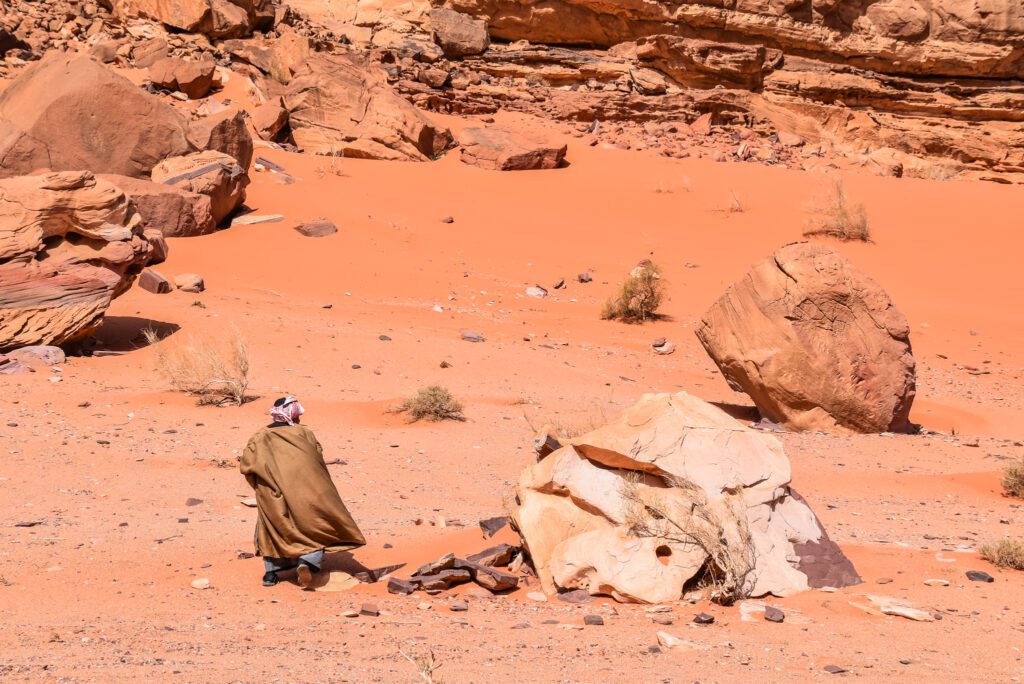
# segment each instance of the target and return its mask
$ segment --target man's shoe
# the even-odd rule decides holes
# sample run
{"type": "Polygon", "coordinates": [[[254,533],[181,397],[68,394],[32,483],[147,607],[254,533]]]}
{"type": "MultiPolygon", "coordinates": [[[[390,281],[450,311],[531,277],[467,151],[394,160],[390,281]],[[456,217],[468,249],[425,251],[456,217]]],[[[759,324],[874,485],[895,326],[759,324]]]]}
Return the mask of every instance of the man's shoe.
{"type": "Polygon", "coordinates": [[[263,577],[262,582],[264,587],[271,587],[277,585],[279,581],[279,579],[276,572],[270,571],[265,573],[263,577]]]}

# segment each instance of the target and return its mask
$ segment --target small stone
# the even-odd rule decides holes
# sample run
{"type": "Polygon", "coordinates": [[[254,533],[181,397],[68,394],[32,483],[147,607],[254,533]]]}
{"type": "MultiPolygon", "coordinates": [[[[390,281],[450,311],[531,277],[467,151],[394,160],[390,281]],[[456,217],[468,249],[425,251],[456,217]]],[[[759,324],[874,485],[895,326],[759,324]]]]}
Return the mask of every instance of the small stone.
{"type": "Polygon", "coordinates": [[[452,612],[464,612],[468,611],[469,607],[466,602],[459,601],[454,603],[450,604],[449,609],[452,612]]]}
{"type": "Polygon", "coordinates": [[[255,508],[257,507],[257,500],[253,497],[248,497],[240,500],[240,503],[246,507],[255,508]]]}
{"type": "Polygon", "coordinates": [[[925,585],[930,586],[949,586],[950,582],[944,579],[926,579],[924,582],[925,585]]]}
{"type": "Polygon", "coordinates": [[[590,273],[582,273],[577,276],[578,282],[583,283],[591,283],[593,279],[590,273]]]}
{"type": "Polygon", "coordinates": [[[485,336],[481,333],[469,331],[461,332],[461,339],[468,342],[478,343],[486,341],[485,336]]]}
{"type": "Polygon", "coordinates": [[[409,595],[415,592],[417,586],[415,582],[394,577],[389,579],[387,586],[387,589],[389,593],[401,595],[409,595]]]}
{"type": "Polygon", "coordinates": [[[185,503],[186,507],[191,507],[196,506],[203,503],[203,500],[201,499],[189,497],[185,503]]]}
{"type": "Polygon", "coordinates": [[[455,219],[451,216],[447,216],[443,218],[442,217],[441,222],[447,224],[451,224],[455,222],[455,219]]]}
{"type": "Polygon", "coordinates": [[[881,585],[888,584],[893,582],[893,579],[887,577],[877,578],[876,583],[881,585]]]}
{"type": "Polygon", "coordinates": [[[164,294],[172,292],[172,287],[165,277],[158,272],[148,268],[143,270],[138,279],[138,283],[139,287],[151,293],[158,294],[164,294]]]}
{"type": "Polygon", "coordinates": [[[715,620],[714,616],[701,612],[696,615],[693,620],[694,624],[708,625],[713,624],[715,620]]]}
{"type": "Polygon", "coordinates": [[[422,602],[417,605],[418,609],[422,611],[429,610],[431,609],[433,604],[429,602],[422,602]]]}
{"type": "Polygon", "coordinates": [[[559,593],[557,596],[558,600],[569,603],[577,604],[588,603],[594,600],[594,598],[588,591],[580,589],[559,593]]]}
{"type": "Polygon", "coordinates": [[[839,674],[847,672],[847,670],[841,667],[834,665],[827,665],[823,668],[825,672],[831,674],[839,674]]]}
{"type": "Polygon", "coordinates": [[[783,623],[785,618],[785,613],[781,610],[772,606],[765,606],[764,620],[775,623],[783,623]]]}
{"type": "Polygon", "coordinates": [[[531,627],[530,623],[526,622],[522,622],[512,626],[511,629],[527,629],[531,627]]]}
{"type": "MultiPolygon", "coordinates": [[[[480,520],[478,524],[486,538],[490,538],[508,524],[509,520],[508,516],[501,516],[480,520]]],[[[478,557],[483,555],[484,552],[469,557],[470,560],[478,560],[478,557]]]]}
{"type": "Polygon", "coordinates": [[[908,659],[901,659],[900,658],[899,663],[903,665],[909,665],[913,662],[912,661],[908,659]]]}
{"type": "Polygon", "coordinates": [[[184,292],[193,293],[202,293],[205,289],[205,284],[202,277],[193,273],[186,273],[175,276],[174,281],[176,288],[184,292]]]}
{"type": "Polygon", "coordinates": [[[377,605],[372,603],[365,603],[361,606],[359,614],[362,615],[372,617],[377,617],[381,614],[377,605]]]}
{"type": "Polygon", "coordinates": [[[316,238],[329,236],[338,232],[336,225],[331,221],[325,218],[321,218],[313,221],[298,224],[294,228],[297,232],[306,237],[316,238]]]}
{"type": "Polygon", "coordinates": [[[379,335],[378,339],[381,341],[385,341],[385,342],[393,340],[387,335],[382,335],[384,334],[380,335],[379,335]]]}
{"type": "Polygon", "coordinates": [[[192,581],[191,584],[192,588],[199,590],[204,590],[210,588],[211,584],[209,578],[200,578],[192,581]]]}
{"type": "Polygon", "coordinates": [[[602,626],[605,624],[602,616],[598,615],[584,615],[584,624],[590,626],[602,626]]]}
{"type": "Polygon", "coordinates": [[[558,290],[565,289],[566,285],[564,279],[560,279],[553,285],[553,289],[558,290]]]}
{"type": "Polygon", "coordinates": [[[253,225],[279,222],[284,220],[284,216],[280,214],[265,215],[245,214],[234,218],[231,222],[231,226],[253,225]]]}
{"type": "Polygon", "coordinates": [[[529,600],[540,602],[547,602],[547,596],[542,592],[529,592],[526,596],[529,600]]]}
{"type": "Polygon", "coordinates": [[[667,626],[674,624],[674,620],[671,615],[661,614],[650,615],[651,620],[656,624],[667,626]]]}
{"type": "Polygon", "coordinates": [[[682,640],[664,631],[659,631],[656,635],[660,646],[666,649],[670,649],[678,647],[684,644],[682,640]]]}
{"type": "Polygon", "coordinates": [[[994,582],[994,578],[987,573],[982,571],[971,570],[966,572],[967,578],[973,581],[990,583],[994,582]]]}
{"type": "Polygon", "coordinates": [[[538,285],[536,285],[526,288],[526,294],[531,297],[538,298],[543,298],[548,295],[548,291],[544,288],[538,285]]]}
{"type": "Polygon", "coordinates": [[[354,618],[359,617],[360,613],[357,611],[352,609],[348,609],[341,612],[342,617],[350,618],[354,618]]]}

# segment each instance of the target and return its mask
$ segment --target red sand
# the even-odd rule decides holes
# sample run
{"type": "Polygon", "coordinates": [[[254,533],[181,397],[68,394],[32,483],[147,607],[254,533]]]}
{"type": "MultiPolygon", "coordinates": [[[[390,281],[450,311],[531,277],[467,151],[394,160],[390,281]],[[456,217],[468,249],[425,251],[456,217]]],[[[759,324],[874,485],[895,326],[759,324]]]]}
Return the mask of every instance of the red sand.
{"type": "MultiPolygon", "coordinates": [[[[472,552],[486,545],[475,526],[478,519],[500,514],[518,473],[532,459],[530,423],[600,424],[647,391],[688,391],[748,415],[746,396],[730,391],[691,333],[701,314],[729,283],[779,245],[802,238],[807,205],[823,192],[824,180],[806,173],[586,147],[570,137],[569,169],[503,174],[463,166],[454,154],[429,165],[343,160],[338,176],[324,159],[258,149],[297,179],[286,186],[272,173],[254,173],[248,204],[258,213],[283,213],[284,222],[232,228],[207,237],[173,240],[163,274],[200,273],[208,292],[157,296],[135,289],[115,302],[98,337],[127,355],[72,359],[55,385],[46,371],[6,381],[0,411],[5,457],[0,465],[0,577],[0,679],[11,681],[417,681],[416,669],[398,654],[435,651],[444,681],[770,681],[826,677],[824,665],[840,665],[864,681],[1016,681],[1024,675],[1024,575],[995,570],[972,552],[981,543],[1020,532],[1024,508],[1000,494],[998,473],[1009,459],[1022,457],[1024,324],[1018,263],[1024,244],[1017,212],[1024,188],[845,175],[847,194],[867,207],[874,242],[839,248],[886,289],[910,320],[920,382],[912,419],[943,436],[781,435],[793,464],[795,484],[856,564],[866,584],[834,593],[815,591],[769,603],[804,614],[808,623],[741,622],[738,607],[678,605],[673,626],[654,625],[641,608],[604,601],[584,606],[468,596],[469,612],[449,613],[447,598],[390,597],[379,584],[340,594],[306,593],[289,584],[263,589],[259,560],[238,560],[236,550],[250,551],[254,511],[238,504],[248,491],[233,462],[251,432],[265,422],[267,401],[287,391],[299,395],[325,448],[334,478],[371,542],[354,557],[368,567],[429,561],[447,551],[472,552]],[[181,327],[174,337],[241,331],[250,345],[256,401],[241,408],[203,408],[167,389],[138,333],[148,325],[181,327]],[[639,327],[599,321],[600,305],[635,263],[645,257],[660,263],[670,284],[669,319],[639,327]],[[385,410],[419,387],[442,382],[467,405],[468,422],[411,426],[385,410]],[[864,592],[901,597],[944,616],[932,624],[871,615],[851,605],[864,592]],[[312,240],[291,230],[296,223],[321,216],[336,222],[339,234],[312,240]],[[650,654],[659,629],[695,643],[693,650],[650,654]],[[544,620],[579,623],[588,611],[605,615],[606,626],[565,630],[544,620]],[[527,285],[551,286],[563,277],[568,285],[542,301],[523,296],[527,285]],[[366,600],[381,605],[380,619],[340,617],[366,600]],[[672,356],[654,356],[649,342],[664,335],[680,347],[672,356]],[[984,569],[997,577],[993,585],[966,581],[967,569],[984,569]],[[718,618],[709,628],[689,624],[702,609],[718,618]],[[460,341],[463,330],[482,332],[485,344],[460,341]],[[924,586],[927,578],[949,578],[949,588],[924,586]],[[199,576],[213,586],[202,592],[189,586],[199,576]],[[744,211],[726,212],[734,192],[744,211]],[[593,284],[575,282],[583,271],[593,272],[593,284]]],[[[498,120],[518,127],[547,124],[505,114],[498,120]]]]}

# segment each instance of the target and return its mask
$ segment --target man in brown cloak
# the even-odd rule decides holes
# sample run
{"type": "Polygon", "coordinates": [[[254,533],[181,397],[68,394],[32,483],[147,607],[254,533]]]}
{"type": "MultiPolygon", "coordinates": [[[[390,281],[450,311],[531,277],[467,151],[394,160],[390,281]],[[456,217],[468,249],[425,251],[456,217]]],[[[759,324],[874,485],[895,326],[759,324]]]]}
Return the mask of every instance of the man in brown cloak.
{"type": "Polygon", "coordinates": [[[264,587],[278,584],[277,571],[295,568],[301,586],[310,585],[312,574],[320,572],[324,551],[344,551],[365,545],[365,539],[341,499],[323,459],[321,446],[310,429],[298,423],[304,410],[295,397],[289,396],[277,400],[270,411],[273,422],[253,435],[240,459],[240,470],[255,492],[258,514],[255,532],[255,552],[263,557],[265,565],[264,587]]]}

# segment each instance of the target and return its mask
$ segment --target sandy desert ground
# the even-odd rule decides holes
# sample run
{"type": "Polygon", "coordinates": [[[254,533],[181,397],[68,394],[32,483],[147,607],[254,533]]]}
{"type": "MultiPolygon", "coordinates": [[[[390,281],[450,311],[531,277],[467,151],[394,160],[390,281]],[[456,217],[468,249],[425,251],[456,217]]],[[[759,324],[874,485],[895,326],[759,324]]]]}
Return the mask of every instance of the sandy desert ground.
{"type": "MultiPolygon", "coordinates": [[[[63,367],[5,379],[0,406],[0,681],[414,682],[418,669],[401,655],[435,654],[439,680],[474,682],[705,682],[821,680],[1013,682],[1024,678],[1024,574],[997,570],[977,556],[978,545],[1021,530],[1024,506],[1001,495],[1000,470],[1024,454],[1024,310],[1020,305],[1020,186],[845,175],[847,193],[867,207],[874,243],[840,245],[841,251],[885,288],[910,321],[919,386],[912,417],[924,434],[855,436],[780,433],[799,489],[865,579],[860,586],[766,601],[788,613],[784,624],[744,620],[739,606],[674,605],[671,626],[655,625],[645,607],[600,600],[583,605],[528,600],[529,589],[489,599],[461,590],[435,597],[388,595],[382,582],[339,593],[304,592],[289,582],[264,589],[260,560],[238,557],[251,549],[255,511],[240,503],[250,493],[234,462],[276,396],[295,393],[325,448],[334,480],[368,538],[369,546],[334,562],[344,568],[414,567],[449,551],[469,553],[486,547],[476,521],[501,514],[518,473],[533,460],[533,428],[549,421],[580,427],[603,424],[646,392],[687,390],[748,421],[756,415],[747,397],[730,390],[692,333],[703,311],[755,261],[802,235],[808,205],[821,195],[824,179],[810,173],[590,146],[559,127],[521,115],[498,114],[499,124],[545,129],[569,143],[567,169],[504,174],[468,167],[452,156],[427,164],[349,160],[332,169],[325,159],[258,148],[297,180],[287,185],[271,172],[254,173],[247,203],[257,214],[283,213],[282,222],[236,227],[203,237],[173,240],[164,275],[195,271],[206,279],[206,293],[155,295],[136,288],[115,301],[97,338],[117,355],[72,358],[63,367]],[[251,349],[254,401],[239,408],[204,407],[169,390],[140,334],[148,326],[182,338],[240,331],[251,349]],[[636,326],[598,320],[601,305],[636,262],[646,257],[662,265],[670,293],[665,320],[636,326]],[[466,423],[412,424],[386,410],[419,387],[442,383],[466,404],[466,423]],[[900,597],[942,618],[917,622],[863,610],[865,593],[900,597]],[[304,238],[292,226],[317,217],[330,218],[341,230],[323,239],[304,238]],[[525,287],[564,279],[568,286],[541,300],[524,296],[525,287]],[[669,652],[656,649],[659,629],[691,643],[669,652]],[[679,346],[671,356],[654,355],[649,343],[662,336],[679,346]],[[343,617],[366,602],[379,605],[380,617],[343,617]],[[991,572],[992,584],[967,581],[971,568],[991,572]],[[691,624],[701,610],[716,616],[712,626],[691,624]],[[459,338],[470,329],[488,338],[476,345],[459,338]],[[587,614],[603,615],[605,625],[581,627],[587,614]],[[449,611],[453,600],[466,600],[469,611],[449,611]],[[735,194],[743,211],[727,211],[735,194]]],[[[455,132],[470,120],[445,118],[455,132]]]]}

